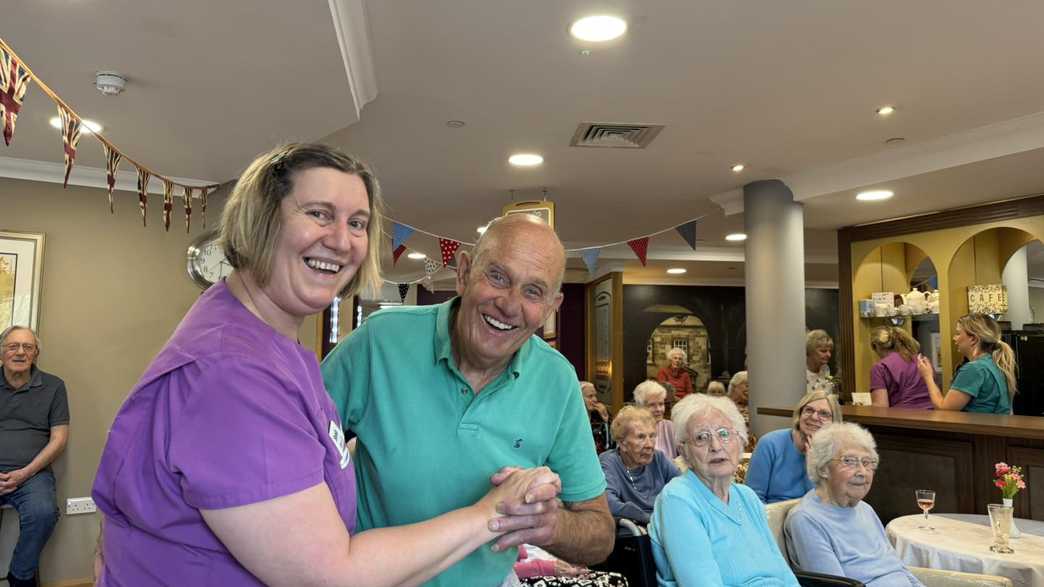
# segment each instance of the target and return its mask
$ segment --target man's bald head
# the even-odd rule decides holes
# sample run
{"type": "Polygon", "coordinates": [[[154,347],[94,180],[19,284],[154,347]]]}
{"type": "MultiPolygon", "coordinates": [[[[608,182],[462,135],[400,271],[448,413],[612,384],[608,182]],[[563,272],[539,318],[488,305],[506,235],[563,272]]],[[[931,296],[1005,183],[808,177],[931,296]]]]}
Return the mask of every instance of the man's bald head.
{"type": "Polygon", "coordinates": [[[489,223],[485,232],[478,240],[472,253],[475,264],[481,262],[483,255],[500,246],[517,247],[544,256],[554,278],[553,289],[558,291],[564,278],[565,266],[565,250],[557,234],[546,222],[532,214],[519,213],[498,217],[489,223]]]}

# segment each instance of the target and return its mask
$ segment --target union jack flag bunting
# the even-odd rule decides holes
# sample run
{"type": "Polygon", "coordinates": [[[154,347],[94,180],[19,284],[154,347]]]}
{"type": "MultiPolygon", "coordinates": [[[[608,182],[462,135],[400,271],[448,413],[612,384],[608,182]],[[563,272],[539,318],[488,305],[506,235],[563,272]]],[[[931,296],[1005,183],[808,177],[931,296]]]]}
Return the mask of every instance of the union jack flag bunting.
{"type": "Polygon", "coordinates": [[[143,226],[147,225],[146,219],[147,205],[147,193],[148,185],[151,175],[148,171],[139,167],[138,170],[138,185],[139,205],[143,222],[143,226]]]}
{"type": "Polygon", "coordinates": [[[110,208],[110,213],[114,213],[114,204],[113,193],[116,181],[116,175],[118,166],[122,158],[122,154],[105,143],[102,143],[106,159],[106,178],[108,189],[108,197],[110,208]]]}
{"type": "Polygon", "coordinates": [[[80,138],[81,123],[79,119],[59,103],[58,108],[60,120],[64,154],[65,172],[63,187],[67,187],[69,177],[76,155],[78,142],[80,138]]]}
{"type": "Polygon", "coordinates": [[[165,231],[169,232],[170,223],[173,205],[173,183],[169,180],[165,178],[161,178],[164,185],[163,208],[163,222],[165,231]]]}
{"type": "Polygon", "coordinates": [[[15,57],[0,46],[0,117],[3,121],[3,136],[6,145],[10,145],[14,131],[16,119],[21,107],[24,95],[28,89],[31,76],[28,70],[19,63],[15,57]]]}
{"type": "Polygon", "coordinates": [[[190,233],[190,221],[192,210],[192,198],[193,190],[191,187],[183,186],[183,190],[185,218],[186,233],[190,233]]]}

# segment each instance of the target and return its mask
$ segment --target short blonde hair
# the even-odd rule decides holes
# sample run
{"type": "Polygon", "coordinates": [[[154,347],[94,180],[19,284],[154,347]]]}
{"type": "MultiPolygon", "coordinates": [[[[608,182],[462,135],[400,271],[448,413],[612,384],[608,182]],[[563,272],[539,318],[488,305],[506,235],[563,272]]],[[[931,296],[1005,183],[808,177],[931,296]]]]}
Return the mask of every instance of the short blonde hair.
{"type": "Polygon", "coordinates": [[[645,408],[634,406],[624,406],[618,413],[612,422],[610,432],[614,441],[618,443],[624,440],[629,433],[632,425],[636,423],[645,424],[655,429],[655,419],[651,413],[645,408]]]}
{"type": "Polygon", "coordinates": [[[296,173],[313,168],[331,168],[359,177],[365,186],[370,206],[370,216],[367,228],[367,254],[356,273],[339,294],[342,298],[349,296],[366,287],[377,289],[381,286],[380,270],[384,209],[379,183],[368,165],[330,146],[313,143],[290,143],[276,148],[256,158],[241,175],[230,195],[223,210],[220,223],[220,241],[224,254],[233,268],[250,271],[260,286],[266,286],[271,276],[275,247],[282,228],[281,201],[292,192],[296,173]]]}
{"type": "Polygon", "coordinates": [[[879,460],[879,456],[876,450],[876,443],[870,432],[854,423],[831,423],[820,430],[811,438],[811,445],[806,457],[806,471],[810,479],[818,486],[829,477],[826,473],[830,463],[846,445],[857,446],[867,451],[873,459],[879,460]]]}
{"type": "Polygon", "coordinates": [[[712,381],[708,383],[707,390],[707,394],[715,396],[724,396],[726,393],[726,389],[724,384],[719,381],[712,381]]]}
{"type": "Polygon", "coordinates": [[[806,338],[806,356],[810,356],[814,351],[820,347],[825,346],[834,347],[834,342],[830,336],[825,330],[820,329],[816,329],[807,333],[806,338]]]}
{"type": "Polygon", "coordinates": [[[635,403],[642,407],[646,406],[650,395],[663,395],[666,402],[667,396],[667,390],[661,383],[655,380],[649,379],[637,385],[633,392],[634,399],[635,403]]]}
{"type": "Polygon", "coordinates": [[[733,375],[729,382],[728,387],[728,394],[732,394],[733,388],[737,385],[744,384],[748,383],[748,371],[740,371],[733,375]]]}
{"type": "Polygon", "coordinates": [[[829,404],[832,415],[832,422],[838,423],[842,422],[842,413],[838,402],[836,396],[823,390],[815,390],[806,393],[799,401],[794,410],[792,418],[792,428],[798,431],[801,413],[805,406],[813,401],[822,400],[826,400],[829,404]]]}
{"type": "Polygon", "coordinates": [[[712,396],[704,394],[690,394],[678,402],[672,409],[672,421],[675,437],[675,443],[679,446],[687,440],[689,422],[694,418],[704,416],[713,411],[718,411],[727,418],[742,440],[741,446],[745,446],[748,440],[748,433],[745,421],[735,404],[729,398],[722,396],[712,396]]]}

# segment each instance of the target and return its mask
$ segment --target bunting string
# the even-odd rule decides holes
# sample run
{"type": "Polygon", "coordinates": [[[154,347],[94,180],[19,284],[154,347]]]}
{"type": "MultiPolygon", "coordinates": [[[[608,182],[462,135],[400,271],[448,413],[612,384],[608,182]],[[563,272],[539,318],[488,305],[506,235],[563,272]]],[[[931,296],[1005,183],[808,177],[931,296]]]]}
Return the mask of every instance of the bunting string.
{"type": "MultiPolygon", "coordinates": [[[[0,121],[3,125],[3,133],[5,144],[9,145],[13,139],[16,118],[22,106],[22,100],[30,82],[35,82],[42,92],[54,102],[62,119],[63,157],[65,164],[65,185],[68,180],[76,153],[83,118],[40,78],[32,70],[16,53],[4,39],[0,38],[0,68],[4,69],[0,75],[0,121]]],[[[116,168],[122,159],[137,168],[140,186],[143,177],[147,188],[147,179],[152,177],[181,188],[182,197],[191,197],[195,189],[201,190],[203,223],[205,227],[206,196],[208,192],[218,188],[220,184],[190,186],[177,182],[130,157],[102,134],[91,131],[90,135],[102,144],[107,162],[107,180],[109,187],[110,212],[115,212],[111,194],[115,184],[116,168]]],[[[147,206],[145,202],[146,194],[139,189],[139,201],[143,215],[147,206]]],[[[191,205],[185,206],[187,224],[191,205]]],[[[165,188],[163,196],[166,202],[170,197],[165,188]]],[[[163,222],[169,227],[169,218],[163,222]]]]}

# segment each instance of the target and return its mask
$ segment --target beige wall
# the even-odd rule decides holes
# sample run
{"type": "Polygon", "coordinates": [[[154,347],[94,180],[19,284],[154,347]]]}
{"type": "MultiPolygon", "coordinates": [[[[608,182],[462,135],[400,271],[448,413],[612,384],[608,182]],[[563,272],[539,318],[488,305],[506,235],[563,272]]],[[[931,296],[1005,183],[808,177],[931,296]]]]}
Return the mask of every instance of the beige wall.
{"type": "MultiPolygon", "coordinates": [[[[59,506],[63,511],[66,497],[89,496],[99,458],[112,418],[150,361],[201,292],[186,276],[185,257],[188,241],[200,232],[198,210],[194,210],[192,235],[187,235],[176,205],[170,233],[163,232],[159,205],[150,206],[148,228],[142,227],[135,194],[117,192],[117,214],[109,215],[105,190],[75,187],[64,190],[57,184],[0,179],[0,230],[45,233],[39,328],[43,346],[40,367],[65,379],[72,418],[69,446],[53,467],[58,479],[59,506]]],[[[63,516],[43,556],[41,576],[47,583],[89,577],[99,522],[97,515],[63,516]]],[[[208,228],[215,225],[224,199],[219,195],[208,202],[208,228]]],[[[306,320],[301,331],[301,343],[313,347],[317,321],[306,320]]],[[[4,524],[2,544],[9,546],[15,518],[9,515],[4,524]]],[[[4,569],[11,552],[0,553],[4,569]]]]}

